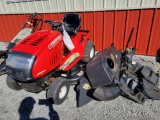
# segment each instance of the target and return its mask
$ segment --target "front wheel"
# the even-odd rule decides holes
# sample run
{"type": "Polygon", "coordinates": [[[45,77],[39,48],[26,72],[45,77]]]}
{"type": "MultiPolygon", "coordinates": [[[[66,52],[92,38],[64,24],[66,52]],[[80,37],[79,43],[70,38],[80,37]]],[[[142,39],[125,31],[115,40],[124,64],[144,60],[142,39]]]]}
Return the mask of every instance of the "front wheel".
{"type": "Polygon", "coordinates": [[[46,99],[50,99],[50,97],[53,101],[53,103],[58,105],[63,103],[65,100],[68,94],[70,86],[68,81],[64,78],[60,77],[59,77],[55,79],[49,87],[47,91],[46,97],[48,98],[46,99]]]}
{"type": "Polygon", "coordinates": [[[81,61],[86,63],[90,61],[89,60],[93,58],[95,54],[95,47],[93,42],[91,41],[87,41],[86,44],[85,48],[84,55],[81,61]]]}
{"type": "Polygon", "coordinates": [[[21,90],[22,88],[22,86],[18,84],[18,82],[13,79],[9,76],[7,74],[6,82],[7,86],[11,89],[16,90],[21,90]]]}

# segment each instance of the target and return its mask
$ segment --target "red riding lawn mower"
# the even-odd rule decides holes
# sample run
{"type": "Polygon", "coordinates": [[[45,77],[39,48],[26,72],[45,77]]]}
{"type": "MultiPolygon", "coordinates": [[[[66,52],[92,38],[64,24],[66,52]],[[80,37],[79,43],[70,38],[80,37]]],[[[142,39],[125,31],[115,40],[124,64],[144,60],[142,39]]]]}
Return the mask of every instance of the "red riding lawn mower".
{"type": "Polygon", "coordinates": [[[13,47],[17,44],[23,39],[29,35],[34,33],[37,30],[41,30],[43,22],[42,17],[43,19],[43,14],[40,14],[35,13],[31,14],[30,16],[28,16],[27,20],[23,25],[22,29],[20,31],[11,41],[8,45],[7,50],[1,50],[0,53],[0,75],[6,74],[7,70],[6,72],[6,60],[8,57],[8,55],[13,47]]]}
{"type": "Polygon", "coordinates": [[[81,23],[79,14],[66,14],[64,17],[63,22],[59,22],[50,20],[43,21],[52,26],[52,30],[46,30],[38,31],[26,37],[17,44],[11,51],[6,61],[7,74],[7,78],[6,82],[9,88],[16,90],[24,89],[30,92],[37,93],[43,90],[47,90],[46,98],[52,98],[54,104],[60,104],[64,101],[67,96],[69,90],[70,84],[73,84],[83,77],[84,68],[87,62],[93,57],[95,53],[95,49],[93,41],[89,41],[89,30],[80,30],[81,23]]]}

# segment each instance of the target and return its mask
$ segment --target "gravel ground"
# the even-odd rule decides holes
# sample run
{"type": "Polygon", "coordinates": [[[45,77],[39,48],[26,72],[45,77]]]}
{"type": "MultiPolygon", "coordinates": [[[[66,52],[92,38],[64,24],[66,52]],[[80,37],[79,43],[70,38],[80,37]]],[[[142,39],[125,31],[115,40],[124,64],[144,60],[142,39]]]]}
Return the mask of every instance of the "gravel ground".
{"type": "MultiPolygon", "coordinates": [[[[102,101],[102,102],[94,100],[82,107],[78,108],[76,106],[76,94],[73,89],[74,87],[75,86],[71,86],[69,94],[66,100],[63,104],[59,105],[53,105],[46,100],[45,95],[45,91],[40,92],[42,93],[37,94],[29,93],[23,90],[19,91],[15,91],[10,89],[6,86],[6,75],[0,76],[0,120],[19,120],[17,119],[24,120],[46,120],[50,119],[55,120],[106,120],[160,120],[159,114],[160,112],[160,101],[156,101],[148,100],[142,105],[138,104],[127,99],[121,96],[114,100],[107,102],[102,101]]],[[[140,56],[142,57],[136,56],[134,58],[135,61],[143,62],[146,65],[151,66],[156,71],[160,68],[160,64],[155,62],[155,58],[151,57],[140,56]]],[[[0,48],[4,48],[4,43],[3,46],[0,44],[2,47],[0,48]]]]}

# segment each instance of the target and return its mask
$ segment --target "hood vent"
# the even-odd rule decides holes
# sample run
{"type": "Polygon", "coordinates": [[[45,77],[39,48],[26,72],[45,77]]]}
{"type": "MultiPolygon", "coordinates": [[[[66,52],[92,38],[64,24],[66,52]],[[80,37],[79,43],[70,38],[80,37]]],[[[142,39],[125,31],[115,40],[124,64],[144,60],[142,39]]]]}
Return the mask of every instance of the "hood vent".
{"type": "Polygon", "coordinates": [[[41,42],[48,36],[46,35],[45,35],[41,37],[36,40],[32,43],[29,45],[36,46],[41,42]]]}
{"type": "Polygon", "coordinates": [[[56,64],[58,61],[57,62],[58,58],[58,54],[57,54],[53,57],[52,58],[50,62],[50,64],[51,66],[56,64]]]}
{"type": "Polygon", "coordinates": [[[25,40],[21,42],[21,44],[25,44],[32,38],[29,38],[25,39],[25,40]]]}

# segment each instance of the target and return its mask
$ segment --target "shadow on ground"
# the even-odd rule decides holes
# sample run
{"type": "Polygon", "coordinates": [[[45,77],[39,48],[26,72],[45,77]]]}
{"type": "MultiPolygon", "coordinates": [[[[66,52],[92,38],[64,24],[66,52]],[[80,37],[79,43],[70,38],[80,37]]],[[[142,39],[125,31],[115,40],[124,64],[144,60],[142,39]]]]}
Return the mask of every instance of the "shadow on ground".
{"type": "MultiPolygon", "coordinates": [[[[28,97],[26,98],[22,101],[18,111],[20,116],[20,120],[48,120],[48,119],[42,117],[41,119],[41,117],[37,118],[33,118],[31,119],[30,116],[32,111],[34,107],[34,105],[36,102],[32,97],[28,97]]],[[[49,108],[49,112],[48,114],[50,118],[50,120],[59,120],[59,118],[58,114],[53,108],[52,104],[47,100],[39,100],[39,105],[44,105],[49,108]]]]}

